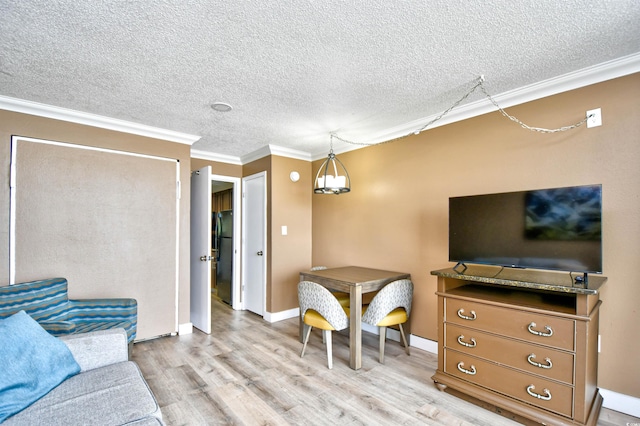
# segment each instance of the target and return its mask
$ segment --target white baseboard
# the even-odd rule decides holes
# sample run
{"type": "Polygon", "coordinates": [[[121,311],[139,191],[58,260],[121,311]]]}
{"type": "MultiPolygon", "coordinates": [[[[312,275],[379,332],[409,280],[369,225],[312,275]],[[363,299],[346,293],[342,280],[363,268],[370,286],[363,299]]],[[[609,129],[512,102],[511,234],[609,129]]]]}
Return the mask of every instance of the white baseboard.
{"type": "MultiPolygon", "coordinates": [[[[414,335],[408,335],[409,342],[409,346],[417,348],[437,355],[438,351],[438,346],[437,342],[414,335]]],[[[387,334],[386,338],[393,341],[400,342],[401,337],[399,330],[391,328],[387,328],[387,334]]],[[[362,330],[369,332],[376,335],[379,335],[379,331],[378,327],[368,325],[363,323],[362,326],[362,330]]]]}
{"type": "MultiPolygon", "coordinates": [[[[378,327],[369,325],[369,324],[362,323],[361,325],[362,327],[362,331],[364,331],[377,335],[379,335],[379,331],[378,327]]],[[[387,329],[387,338],[398,341],[400,337],[399,332],[395,331],[397,330],[387,329]],[[395,332],[398,335],[394,335],[393,333],[390,334],[391,331],[395,332]]]]}
{"type": "Polygon", "coordinates": [[[604,389],[600,388],[599,390],[604,400],[603,403],[603,407],[636,417],[640,417],[640,398],[638,398],[604,389]]]}
{"type": "Polygon", "coordinates": [[[181,324],[178,325],[178,333],[179,335],[183,335],[192,334],[193,332],[193,325],[190,321],[189,323],[181,324]]]}
{"type": "MultiPolygon", "coordinates": [[[[386,333],[386,339],[398,342],[400,342],[401,338],[399,330],[396,330],[392,328],[387,328],[386,333]]],[[[375,335],[379,335],[379,329],[377,326],[373,326],[365,323],[361,323],[362,331],[371,333],[375,335]]],[[[411,342],[412,336],[410,338],[408,335],[409,341],[409,345],[412,346],[411,342]]]]}
{"type": "Polygon", "coordinates": [[[417,336],[411,334],[410,341],[410,346],[438,355],[438,342],[434,341],[417,336]]]}
{"type": "Polygon", "coordinates": [[[299,308],[295,308],[290,310],[273,313],[267,312],[263,315],[263,319],[268,322],[272,323],[292,318],[299,317],[300,313],[299,308]]]}

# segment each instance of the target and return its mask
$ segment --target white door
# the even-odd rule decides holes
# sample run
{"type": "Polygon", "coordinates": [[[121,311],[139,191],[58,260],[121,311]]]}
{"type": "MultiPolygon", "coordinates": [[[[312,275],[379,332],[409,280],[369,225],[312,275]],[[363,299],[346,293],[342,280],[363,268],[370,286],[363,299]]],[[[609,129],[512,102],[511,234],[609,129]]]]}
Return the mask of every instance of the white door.
{"type": "Polygon", "coordinates": [[[243,254],[244,259],[243,266],[243,290],[244,309],[248,310],[260,315],[264,315],[265,309],[266,277],[266,172],[262,172],[243,179],[243,241],[244,245],[243,254]]]}
{"type": "Polygon", "coordinates": [[[192,173],[191,180],[191,223],[190,240],[191,256],[190,269],[191,273],[190,288],[190,314],[192,325],[207,334],[211,334],[211,247],[212,223],[211,192],[211,166],[207,166],[192,173]]]}

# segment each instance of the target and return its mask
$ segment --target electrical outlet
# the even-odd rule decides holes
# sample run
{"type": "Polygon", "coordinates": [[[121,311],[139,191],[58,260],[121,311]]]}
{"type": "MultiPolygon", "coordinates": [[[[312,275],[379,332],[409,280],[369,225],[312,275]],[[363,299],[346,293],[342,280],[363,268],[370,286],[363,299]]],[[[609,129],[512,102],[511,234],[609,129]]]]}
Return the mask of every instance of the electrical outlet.
{"type": "Polygon", "coordinates": [[[587,128],[597,127],[602,125],[602,121],[601,108],[597,108],[597,109],[590,110],[586,112],[586,116],[590,118],[587,119],[587,128]]]}

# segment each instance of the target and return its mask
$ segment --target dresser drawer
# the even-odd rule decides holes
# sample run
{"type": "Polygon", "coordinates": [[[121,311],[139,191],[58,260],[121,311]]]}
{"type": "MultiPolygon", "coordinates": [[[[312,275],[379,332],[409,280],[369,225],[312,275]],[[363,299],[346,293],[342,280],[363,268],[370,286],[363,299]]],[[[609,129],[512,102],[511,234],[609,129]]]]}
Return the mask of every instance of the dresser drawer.
{"type": "Polygon", "coordinates": [[[564,382],[571,385],[574,381],[574,354],[572,353],[489,334],[477,330],[450,324],[445,324],[445,347],[461,352],[548,378],[564,382]]]}
{"type": "Polygon", "coordinates": [[[572,351],[574,350],[575,320],[541,314],[505,307],[490,305],[472,301],[448,297],[444,299],[445,305],[445,322],[456,324],[478,329],[497,334],[516,338],[534,343],[572,351]]]}
{"type": "Polygon", "coordinates": [[[573,389],[571,386],[565,385],[492,363],[449,349],[445,349],[445,373],[449,374],[458,378],[509,396],[524,402],[572,418],[573,389]]]}

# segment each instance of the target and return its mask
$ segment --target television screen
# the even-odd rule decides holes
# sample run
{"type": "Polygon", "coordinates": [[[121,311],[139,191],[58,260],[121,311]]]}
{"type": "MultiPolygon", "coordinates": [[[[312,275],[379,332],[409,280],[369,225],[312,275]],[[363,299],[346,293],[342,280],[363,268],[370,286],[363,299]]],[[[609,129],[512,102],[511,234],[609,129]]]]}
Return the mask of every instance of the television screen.
{"type": "Polygon", "coordinates": [[[453,262],[485,264],[511,267],[598,273],[602,273],[602,185],[589,185],[526,191],[457,197],[449,198],[449,260],[453,262]]]}

